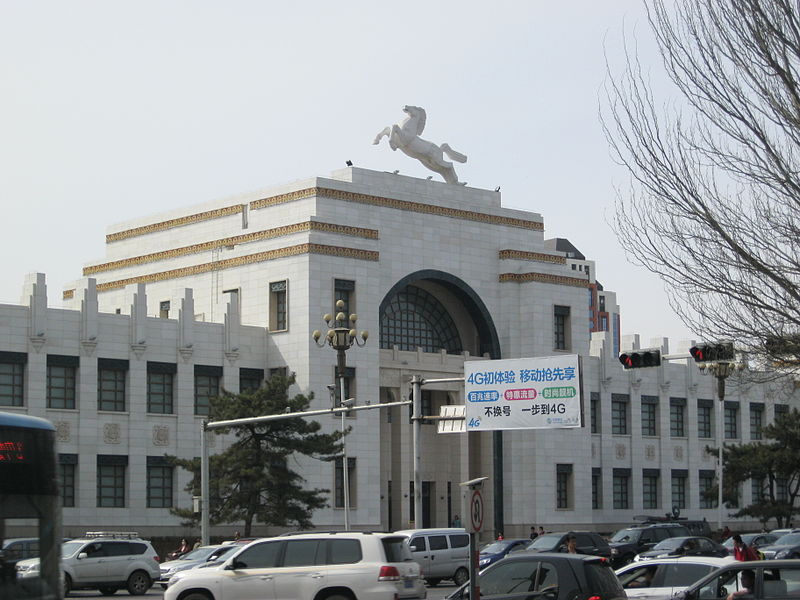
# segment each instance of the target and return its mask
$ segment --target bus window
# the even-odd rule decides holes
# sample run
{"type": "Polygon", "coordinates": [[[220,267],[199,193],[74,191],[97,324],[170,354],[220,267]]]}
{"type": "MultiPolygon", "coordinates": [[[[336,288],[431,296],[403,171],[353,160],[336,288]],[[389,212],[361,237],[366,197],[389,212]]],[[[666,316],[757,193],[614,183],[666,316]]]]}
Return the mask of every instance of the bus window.
{"type": "Polygon", "coordinates": [[[0,598],[58,600],[62,597],[60,574],[61,542],[61,506],[56,476],[55,433],[53,425],[44,419],[18,414],[0,412],[0,548],[9,547],[9,551],[0,550],[0,598]],[[6,543],[10,538],[24,538],[27,548],[40,558],[36,559],[23,558],[16,551],[18,544],[6,543]],[[26,569],[26,577],[19,577],[16,566],[19,559],[39,561],[39,569],[26,569]]]}

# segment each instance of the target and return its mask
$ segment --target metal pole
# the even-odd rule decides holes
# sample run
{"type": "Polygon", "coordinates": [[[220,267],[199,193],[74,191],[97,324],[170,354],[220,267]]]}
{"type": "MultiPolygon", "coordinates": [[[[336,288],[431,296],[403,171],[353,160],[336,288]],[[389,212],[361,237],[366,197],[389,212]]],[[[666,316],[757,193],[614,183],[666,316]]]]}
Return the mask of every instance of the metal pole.
{"type": "Polygon", "coordinates": [[[423,528],[422,509],[422,502],[420,470],[421,459],[420,455],[421,419],[421,393],[422,377],[415,375],[412,378],[413,407],[412,414],[413,467],[415,528],[423,528]]]}
{"type": "Polygon", "coordinates": [[[724,433],[724,409],[725,379],[723,376],[717,375],[717,387],[719,403],[719,415],[718,419],[719,425],[718,471],[718,529],[722,531],[723,509],[723,455],[724,433]]]}
{"type": "MultiPolygon", "coordinates": [[[[350,527],[349,522],[349,474],[345,435],[345,419],[346,411],[341,411],[342,444],[343,486],[344,512],[344,525],[345,531],[349,531],[350,527]]],[[[343,407],[345,406],[345,382],[344,371],[340,370],[339,374],[340,384],[340,402],[343,407]]]]}
{"type": "Polygon", "coordinates": [[[201,515],[201,541],[202,545],[209,545],[210,513],[210,494],[209,471],[209,463],[208,442],[207,437],[209,434],[206,421],[204,421],[201,431],[201,499],[200,503],[201,515]]]}

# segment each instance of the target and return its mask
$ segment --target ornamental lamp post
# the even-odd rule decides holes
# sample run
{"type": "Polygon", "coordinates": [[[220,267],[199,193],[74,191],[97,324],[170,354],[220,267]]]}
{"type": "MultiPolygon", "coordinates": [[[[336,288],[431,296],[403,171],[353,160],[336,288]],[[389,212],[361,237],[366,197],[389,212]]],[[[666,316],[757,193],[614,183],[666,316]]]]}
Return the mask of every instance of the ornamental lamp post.
{"type": "MultiPolygon", "coordinates": [[[[328,313],[322,316],[328,328],[327,332],[322,342],[322,333],[319,329],[312,332],[312,338],[319,347],[329,346],[337,352],[337,364],[336,375],[339,381],[340,403],[342,407],[347,407],[354,403],[354,399],[346,399],[345,394],[346,360],[346,351],[355,344],[361,347],[365,345],[368,338],[368,332],[364,330],[358,335],[355,328],[357,314],[351,314],[348,318],[343,311],[345,306],[344,300],[340,299],[336,301],[337,314],[334,323],[332,315],[328,313]]],[[[349,475],[345,437],[345,417],[346,411],[342,409],[342,460],[343,482],[344,522],[345,531],[350,529],[349,510],[350,505],[349,492],[349,475]]]]}

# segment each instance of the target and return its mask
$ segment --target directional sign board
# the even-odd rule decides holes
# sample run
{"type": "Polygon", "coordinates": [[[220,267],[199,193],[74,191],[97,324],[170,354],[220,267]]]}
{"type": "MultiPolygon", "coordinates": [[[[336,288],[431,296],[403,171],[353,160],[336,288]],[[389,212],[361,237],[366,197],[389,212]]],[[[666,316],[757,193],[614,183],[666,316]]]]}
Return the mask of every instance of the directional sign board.
{"type": "Polygon", "coordinates": [[[581,398],[580,359],[578,355],[559,356],[497,360],[467,361],[464,365],[465,385],[466,425],[467,431],[482,431],[511,429],[568,428],[581,426],[581,398]]]}

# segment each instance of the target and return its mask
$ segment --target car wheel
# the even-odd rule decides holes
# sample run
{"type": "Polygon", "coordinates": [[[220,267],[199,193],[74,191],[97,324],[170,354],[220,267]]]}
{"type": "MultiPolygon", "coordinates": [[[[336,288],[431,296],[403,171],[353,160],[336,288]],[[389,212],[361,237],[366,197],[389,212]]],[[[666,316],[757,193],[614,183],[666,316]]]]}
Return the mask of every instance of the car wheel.
{"type": "Polygon", "coordinates": [[[469,574],[466,568],[460,567],[455,573],[453,579],[456,586],[460,586],[466,583],[469,579],[469,574]]]}
{"type": "Polygon", "coordinates": [[[105,586],[106,587],[102,587],[98,588],[100,593],[105,596],[110,595],[114,595],[118,589],[119,588],[115,587],[105,586]]]}
{"type": "Polygon", "coordinates": [[[342,594],[333,594],[328,596],[323,600],[354,600],[350,596],[342,594]]]}
{"type": "Polygon", "coordinates": [[[192,592],[187,595],[183,596],[182,600],[210,600],[210,596],[208,594],[201,592],[192,592]]]}
{"type": "Polygon", "coordinates": [[[439,578],[430,578],[425,580],[426,585],[433,587],[437,586],[440,583],[441,579],[439,578]]]}
{"type": "Polygon", "coordinates": [[[63,596],[65,597],[69,596],[70,593],[72,588],[72,582],[70,577],[68,574],[64,574],[64,583],[63,596]]]}
{"type": "Polygon", "coordinates": [[[152,585],[152,582],[149,575],[145,571],[138,570],[131,574],[127,581],[127,589],[130,595],[144,595],[152,585]]]}

